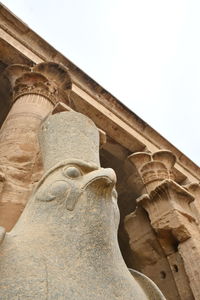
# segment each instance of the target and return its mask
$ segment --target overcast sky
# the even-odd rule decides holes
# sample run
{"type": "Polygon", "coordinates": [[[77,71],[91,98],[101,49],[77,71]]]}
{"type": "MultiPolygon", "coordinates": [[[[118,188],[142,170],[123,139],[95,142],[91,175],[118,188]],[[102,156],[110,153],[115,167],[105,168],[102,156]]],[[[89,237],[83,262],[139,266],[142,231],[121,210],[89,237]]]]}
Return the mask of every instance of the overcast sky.
{"type": "Polygon", "coordinates": [[[199,124],[200,114],[200,0],[194,0],[51,0],[5,0],[1,2],[26,23],[43,38],[105,88],[195,162],[200,166],[200,128],[199,124]]]}

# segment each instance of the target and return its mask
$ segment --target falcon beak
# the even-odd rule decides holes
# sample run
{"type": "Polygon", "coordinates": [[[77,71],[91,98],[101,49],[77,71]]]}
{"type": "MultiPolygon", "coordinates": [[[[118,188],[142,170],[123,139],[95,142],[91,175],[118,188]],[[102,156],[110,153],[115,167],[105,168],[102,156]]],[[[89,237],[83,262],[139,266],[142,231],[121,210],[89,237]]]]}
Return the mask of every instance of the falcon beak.
{"type": "Polygon", "coordinates": [[[93,171],[84,176],[84,182],[81,189],[84,190],[91,184],[98,181],[100,185],[101,185],[104,187],[114,187],[116,183],[116,175],[112,168],[107,168],[105,169],[101,168],[101,169],[93,171]]]}

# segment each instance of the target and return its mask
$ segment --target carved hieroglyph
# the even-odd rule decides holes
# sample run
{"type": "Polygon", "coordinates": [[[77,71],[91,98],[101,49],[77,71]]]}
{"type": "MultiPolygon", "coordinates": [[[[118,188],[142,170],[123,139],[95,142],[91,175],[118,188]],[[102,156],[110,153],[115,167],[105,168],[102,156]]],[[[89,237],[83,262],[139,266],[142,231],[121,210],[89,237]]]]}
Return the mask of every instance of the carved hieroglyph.
{"type": "Polygon", "coordinates": [[[117,300],[143,300],[151,299],[158,300],[164,298],[157,288],[148,279],[133,272],[133,278],[123,260],[118,246],[117,235],[119,216],[115,187],[116,177],[113,170],[101,168],[99,162],[99,132],[91,120],[81,114],[70,111],[56,114],[51,116],[43,123],[40,135],[41,148],[44,160],[45,173],[36,188],[17,224],[11,232],[6,234],[2,231],[2,243],[0,253],[0,299],[40,300],[46,299],[117,300]]]}

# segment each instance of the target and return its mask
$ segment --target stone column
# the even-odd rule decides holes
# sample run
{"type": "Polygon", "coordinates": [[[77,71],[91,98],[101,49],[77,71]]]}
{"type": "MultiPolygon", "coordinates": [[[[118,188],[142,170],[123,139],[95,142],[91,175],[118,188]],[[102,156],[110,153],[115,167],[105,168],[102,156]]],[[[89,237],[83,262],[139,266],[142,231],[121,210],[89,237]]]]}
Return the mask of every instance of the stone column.
{"type": "Polygon", "coordinates": [[[58,101],[62,101],[68,104],[68,94],[62,88],[63,83],[69,88],[69,76],[64,68],[54,63],[42,63],[32,68],[21,65],[12,65],[7,68],[6,75],[10,81],[12,94],[11,108],[0,132],[0,226],[4,226],[8,232],[16,222],[24,208],[34,182],[38,180],[42,171],[42,167],[38,158],[39,154],[39,148],[37,140],[37,132],[42,120],[48,115],[58,101]]]}
{"type": "Polygon", "coordinates": [[[161,245],[167,257],[174,275],[175,282],[178,288],[181,299],[200,299],[200,289],[199,285],[200,275],[200,232],[191,204],[194,200],[193,195],[174,181],[172,169],[175,163],[175,158],[173,154],[168,151],[160,151],[153,154],[145,153],[142,160],[142,153],[130,155],[131,161],[136,165],[146,188],[146,193],[137,199],[138,204],[142,206],[148,213],[152,226],[158,237],[161,245]],[[184,272],[180,274],[180,269],[183,263],[186,275],[186,278],[184,272]]]}
{"type": "Polygon", "coordinates": [[[134,267],[141,272],[152,279],[159,287],[165,296],[169,300],[175,300],[180,299],[180,296],[176,286],[170,266],[168,261],[157,237],[149,221],[147,214],[141,206],[138,206],[134,212],[126,216],[124,223],[126,231],[129,237],[129,244],[133,254],[135,263],[134,267]]]}

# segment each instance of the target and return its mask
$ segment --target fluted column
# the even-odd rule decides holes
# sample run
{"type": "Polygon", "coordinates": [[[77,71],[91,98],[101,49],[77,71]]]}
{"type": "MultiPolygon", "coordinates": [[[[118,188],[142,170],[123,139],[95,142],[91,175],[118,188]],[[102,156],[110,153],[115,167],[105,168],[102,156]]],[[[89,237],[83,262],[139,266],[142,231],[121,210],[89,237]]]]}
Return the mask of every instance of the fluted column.
{"type": "Polygon", "coordinates": [[[7,68],[6,75],[10,81],[12,94],[11,108],[0,132],[0,225],[5,227],[9,231],[13,226],[22,212],[32,188],[33,183],[39,179],[41,170],[41,166],[38,159],[39,148],[37,140],[37,132],[42,120],[48,115],[58,101],[62,101],[68,104],[68,95],[67,91],[70,87],[70,79],[66,70],[59,65],[54,63],[42,63],[32,68],[21,65],[12,65],[7,68]]]}

